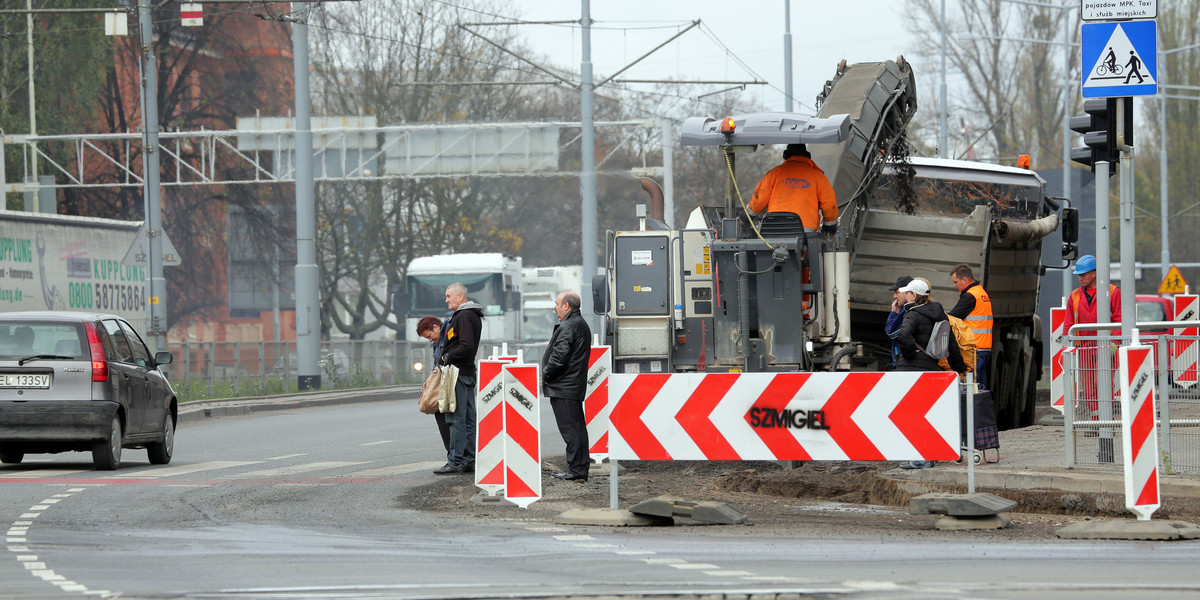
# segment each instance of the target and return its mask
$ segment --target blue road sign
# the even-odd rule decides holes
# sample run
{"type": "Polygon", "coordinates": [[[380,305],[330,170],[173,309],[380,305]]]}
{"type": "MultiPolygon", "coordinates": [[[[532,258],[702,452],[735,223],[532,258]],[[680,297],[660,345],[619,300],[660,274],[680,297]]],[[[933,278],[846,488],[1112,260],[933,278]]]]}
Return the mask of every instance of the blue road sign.
{"type": "Polygon", "coordinates": [[[1083,74],[1082,95],[1086,98],[1102,98],[1147,95],[1157,95],[1157,48],[1156,21],[1130,21],[1126,22],[1086,23],[1082,25],[1082,56],[1083,74]]]}

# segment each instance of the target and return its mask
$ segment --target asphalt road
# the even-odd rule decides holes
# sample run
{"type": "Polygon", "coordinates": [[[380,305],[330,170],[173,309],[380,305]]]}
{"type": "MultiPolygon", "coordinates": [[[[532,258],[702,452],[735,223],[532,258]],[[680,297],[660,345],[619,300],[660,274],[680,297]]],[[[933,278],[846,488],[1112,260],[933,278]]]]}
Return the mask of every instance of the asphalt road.
{"type": "MultiPolygon", "coordinates": [[[[126,451],[123,468],[115,472],[92,471],[89,454],[30,456],[24,464],[0,466],[0,526],[7,528],[5,550],[0,556],[0,598],[77,598],[116,595],[127,598],[431,598],[665,594],[684,596],[755,592],[786,597],[921,598],[1194,598],[1200,591],[1200,542],[1145,543],[1002,539],[983,533],[931,532],[924,526],[875,534],[854,524],[869,518],[908,518],[893,507],[792,507],[796,522],[783,533],[760,527],[593,528],[561,526],[514,508],[493,519],[466,518],[449,512],[418,512],[407,499],[449,483],[429,471],[443,462],[434,423],[406,403],[382,402],[276,412],[192,422],[178,432],[175,459],[167,466],[150,466],[143,451],[126,451]]],[[[555,430],[543,433],[546,455],[562,454],[555,430]]]]}

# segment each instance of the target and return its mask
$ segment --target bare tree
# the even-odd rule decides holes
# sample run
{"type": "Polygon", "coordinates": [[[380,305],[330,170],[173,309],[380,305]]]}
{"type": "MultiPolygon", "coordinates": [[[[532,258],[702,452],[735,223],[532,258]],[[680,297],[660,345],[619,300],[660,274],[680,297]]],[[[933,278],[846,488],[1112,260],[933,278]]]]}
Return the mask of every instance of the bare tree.
{"type": "MultiPolygon", "coordinates": [[[[1073,51],[1067,73],[1063,72],[1062,49],[1064,21],[1073,17],[1064,9],[1007,3],[1001,0],[963,0],[946,4],[947,57],[954,94],[948,99],[950,122],[965,124],[951,140],[948,155],[962,158],[978,136],[977,154],[999,162],[1014,162],[1018,154],[1031,154],[1035,168],[1062,166],[1061,122],[1077,105],[1077,88],[1064,89],[1063,80],[1078,80],[1078,53],[1073,51]]],[[[937,0],[907,0],[905,13],[908,29],[917,35],[919,55],[935,65],[941,59],[941,3],[937,0]]],[[[929,130],[928,121],[937,121],[937,101],[921,101],[927,110],[918,115],[918,130],[929,130]]],[[[922,73],[923,82],[937,82],[937,72],[922,73]]],[[[1078,28],[1071,26],[1073,44],[1078,42],[1078,28]]]]}

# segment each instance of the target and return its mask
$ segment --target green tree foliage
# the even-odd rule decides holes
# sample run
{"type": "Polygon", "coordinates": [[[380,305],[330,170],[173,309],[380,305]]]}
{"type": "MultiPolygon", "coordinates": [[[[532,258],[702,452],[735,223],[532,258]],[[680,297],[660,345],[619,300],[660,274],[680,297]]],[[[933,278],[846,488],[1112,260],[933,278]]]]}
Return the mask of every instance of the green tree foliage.
{"type": "MultiPolygon", "coordinates": [[[[96,115],[80,107],[96,107],[105,84],[106,70],[112,65],[112,40],[104,36],[99,15],[55,14],[34,16],[32,33],[34,61],[33,76],[37,129],[39,135],[65,134],[91,130],[96,115]]],[[[7,134],[26,134],[30,132],[28,41],[27,16],[19,14],[0,14],[0,130],[7,134]]],[[[18,182],[27,170],[21,164],[30,165],[30,158],[22,153],[20,148],[11,146],[5,152],[6,179],[18,182]]],[[[47,145],[41,149],[58,161],[65,161],[68,155],[62,147],[47,145]]],[[[7,194],[7,208],[20,210],[24,205],[21,194],[7,194]]],[[[25,9],[25,0],[1,0],[0,9],[25,9]]],[[[71,3],[75,7],[90,7],[112,4],[98,0],[79,0],[71,3]]],[[[65,3],[40,0],[32,3],[33,8],[60,7],[65,3]]],[[[41,174],[58,174],[41,159],[37,170],[41,174]]]]}

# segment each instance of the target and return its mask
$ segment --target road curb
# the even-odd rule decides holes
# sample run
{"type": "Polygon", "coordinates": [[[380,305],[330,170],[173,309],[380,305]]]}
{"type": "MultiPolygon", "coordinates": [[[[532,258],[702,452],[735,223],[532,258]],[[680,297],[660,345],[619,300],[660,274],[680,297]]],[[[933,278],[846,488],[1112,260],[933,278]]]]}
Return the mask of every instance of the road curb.
{"type": "Polygon", "coordinates": [[[322,392],[313,392],[280,396],[203,400],[184,403],[179,410],[178,421],[182,423],[199,421],[204,419],[247,415],[252,413],[367,402],[394,401],[415,401],[420,397],[421,386],[416,384],[406,385],[322,392]]]}

